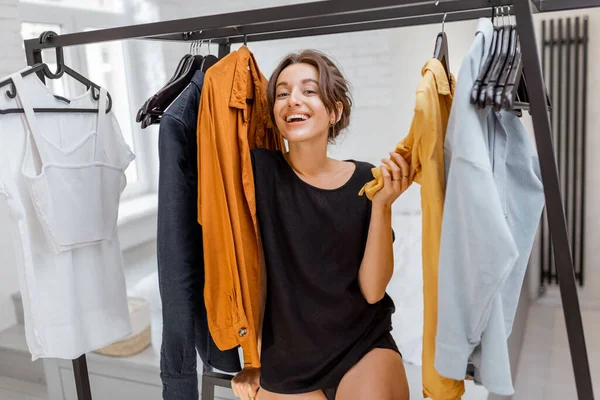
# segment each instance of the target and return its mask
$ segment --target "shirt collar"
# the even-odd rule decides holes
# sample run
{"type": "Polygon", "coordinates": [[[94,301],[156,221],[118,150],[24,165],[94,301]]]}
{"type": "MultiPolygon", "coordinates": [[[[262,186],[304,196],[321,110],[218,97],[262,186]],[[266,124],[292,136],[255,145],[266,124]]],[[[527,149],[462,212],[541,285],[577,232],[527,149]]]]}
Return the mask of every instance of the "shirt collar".
{"type": "Polygon", "coordinates": [[[194,74],[191,81],[192,82],[200,89],[202,88],[204,80],[204,72],[200,70],[197,70],[194,74]]]}
{"type": "Polygon", "coordinates": [[[242,109],[246,109],[246,99],[248,87],[248,79],[251,75],[253,81],[255,81],[254,77],[255,73],[253,59],[252,55],[246,46],[242,46],[236,51],[237,59],[235,66],[234,77],[230,95],[229,106],[235,108],[242,109]]]}
{"type": "Polygon", "coordinates": [[[440,95],[453,95],[456,81],[451,72],[450,75],[450,83],[448,77],[441,61],[435,58],[430,58],[426,63],[422,69],[422,76],[424,76],[427,71],[430,71],[433,75],[435,79],[437,90],[440,95]]]}

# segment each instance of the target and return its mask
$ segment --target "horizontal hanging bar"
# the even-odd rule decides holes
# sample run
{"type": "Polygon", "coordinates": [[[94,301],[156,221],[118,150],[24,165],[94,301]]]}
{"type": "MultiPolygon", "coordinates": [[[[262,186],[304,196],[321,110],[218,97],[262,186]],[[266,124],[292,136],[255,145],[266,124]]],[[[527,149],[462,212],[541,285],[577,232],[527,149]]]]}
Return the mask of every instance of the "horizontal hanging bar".
{"type": "MultiPolygon", "coordinates": [[[[388,28],[441,22],[444,13],[454,13],[466,11],[480,11],[475,17],[471,16],[463,19],[476,18],[480,16],[490,16],[490,1],[472,0],[447,0],[441,2],[437,5],[433,2],[424,4],[408,5],[392,8],[368,10],[347,14],[321,15],[312,17],[261,24],[229,27],[198,31],[191,33],[181,33],[152,37],[158,40],[193,40],[229,38],[230,43],[243,43],[244,36],[253,41],[260,41],[301,36],[311,36],[338,32],[337,27],[343,27],[340,32],[349,32],[388,28]],[[322,28],[324,33],[320,33],[322,28]]],[[[512,0],[496,1],[499,6],[511,5],[512,0]]]]}
{"type": "MultiPolygon", "coordinates": [[[[511,5],[514,0],[448,0],[434,1],[412,0],[346,0],[344,1],[325,1],[206,16],[178,20],[174,20],[60,35],[52,37],[44,43],[39,43],[39,39],[29,39],[25,41],[26,51],[33,52],[40,49],[137,38],[167,40],[242,38],[246,34],[262,34],[293,30],[312,28],[333,27],[359,21],[372,22],[384,20],[427,16],[473,10],[489,9],[490,7],[511,5]],[[188,35],[185,33],[202,31],[201,33],[188,35]]],[[[359,31],[361,26],[357,25],[355,31],[359,31]]],[[[402,26],[410,25],[403,21],[402,26]]],[[[223,43],[221,40],[214,43],[223,43]]]]}
{"type": "MultiPolygon", "coordinates": [[[[441,24],[443,14],[431,15],[388,20],[358,24],[341,25],[318,28],[313,28],[254,35],[249,35],[246,41],[265,41],[301,37],[354,32],[405,27],[409,26],[433,24],[441,24]]],[[[472,20],[477,18],[490,16],[490,10],[477,10],[473,11],[459,12],[448,14],[445,21],[446,23],[467,20],[472,20]]],[[[244,43],[244,38],[242,37],[231,38],[229,43],[244,43]]]]}
{"type": "Polygon", "coordinates": [[[533,4],[534,4],[538,11],[543,12],[562,11],[567,10],[571,10],[585,8],[592,8],[600,6],[600,2],[597,0],[532,0],[533,4]]]}

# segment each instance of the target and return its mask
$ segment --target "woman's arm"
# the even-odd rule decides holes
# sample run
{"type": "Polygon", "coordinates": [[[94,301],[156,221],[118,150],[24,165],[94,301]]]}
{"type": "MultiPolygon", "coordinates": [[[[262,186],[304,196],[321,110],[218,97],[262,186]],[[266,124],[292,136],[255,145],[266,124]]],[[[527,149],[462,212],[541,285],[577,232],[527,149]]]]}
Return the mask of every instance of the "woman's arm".
{"type": "Polygon", "coordinates": [[[373,196],[369,229],[364,256],[360,266],[358,278],[361,291],[364,297],[369,303],[373,304],[379,301],[384,297],[387,286],[393,274],[394,261],[392,225],[392,204],[410,185],[414,177],[414,171],[399,154],[393,152],[389,154],[393,160],[382,159],[384,164],[381,168],[385,186],[373,196]]]}
{"type": "Polygon", "coordinates": [[[391,207],[380,206],[372,208],[370,223],[365,251],[359,271],[359,283],[363,296],[369,303],[374,304],[383,298],[388,284],[393,274],[394,261],[391,218],[391,207]]]}

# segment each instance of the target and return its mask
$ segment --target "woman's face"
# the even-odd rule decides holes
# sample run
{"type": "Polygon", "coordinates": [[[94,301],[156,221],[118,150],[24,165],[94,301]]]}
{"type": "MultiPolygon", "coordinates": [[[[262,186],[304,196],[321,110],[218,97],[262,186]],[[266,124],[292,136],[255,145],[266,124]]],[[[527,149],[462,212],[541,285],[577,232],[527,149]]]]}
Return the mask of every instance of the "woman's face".
{"type": "Polygon", "coordinates": [[[334,121],[335,114],[327,110],[320,97],[319,78],[317,69],[309,64],[299,63],[290,65],[283,70],[278,77],[276,87],[275,99],[273,111],[277,127],[283,136],[290,142],[301,142],[329,135],[330,121],[334,121]]]}

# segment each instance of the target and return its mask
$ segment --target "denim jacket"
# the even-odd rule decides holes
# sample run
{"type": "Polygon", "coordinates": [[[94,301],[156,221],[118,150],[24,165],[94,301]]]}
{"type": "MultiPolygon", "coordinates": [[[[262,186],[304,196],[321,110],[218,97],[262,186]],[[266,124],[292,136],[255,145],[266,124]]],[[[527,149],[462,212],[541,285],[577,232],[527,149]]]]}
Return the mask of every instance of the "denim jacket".
{"type": "Polygon", "coordinates": [[[209,332],[203,294],[204,290],[204,267],[202,237],[202,228],[197,221],[197,119],[204,74],[199,70],[186,88],[165,112],[161,120],[159,132],[159,158],[160,162],[159,179],[157,250],[160,296],[162,301],[163,329],[160,363],[161,377],[163,384],[163,400],[198,400],[198,386],[196,349],[207,368],[213,367],[226,372],[236,372],[241,369],[238,348],[222,351],[217,348],[209,332]]]}
{"type": "Polygon", "coordinates": [[[496,112],[491,108],[480,109],[470,104],[470,92],[490,49],[494,28],[489,19],[481,18],[479,22],[475,39],[468,54],[463,59],[447,130],[444,146],[446,185],[439,263],[438,321],[436,339],[435,369],[443,376],[464,380],[468,366],[473,369],[476,382],[481,383],[491,392],[503,395],[514,394],[508,352],[507,339],[511,332],[523,280],[544,203],[544,196],[537,155],[530,139],[518,117],[507,111],[496,112]]]}

